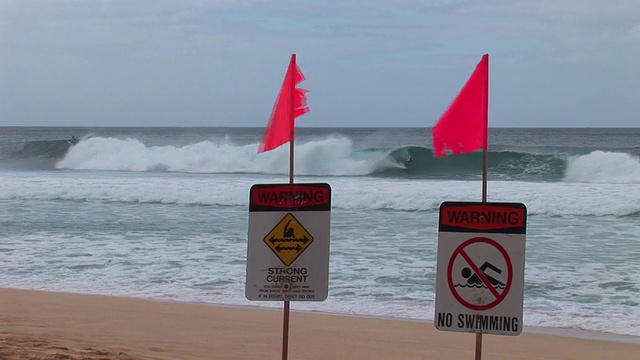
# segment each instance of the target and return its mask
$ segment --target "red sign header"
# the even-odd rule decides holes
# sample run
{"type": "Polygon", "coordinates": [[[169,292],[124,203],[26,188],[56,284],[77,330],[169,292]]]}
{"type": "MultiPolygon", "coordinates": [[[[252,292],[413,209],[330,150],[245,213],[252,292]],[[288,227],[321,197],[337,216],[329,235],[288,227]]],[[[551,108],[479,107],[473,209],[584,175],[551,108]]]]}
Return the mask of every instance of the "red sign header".
{"type": "Polygon", "coordinates": [[[251,189],[250,206],[256,209],[261,208],[296,209],[314,207],[323,207],[329,205],[331,197],[330,188],[327,184],[299,184],[301,185],[292,184],[290,185],[277,185],[271,186],[267,185],[255,186],[251,189]]]}
{"type": "Polygon", "coordinates": [[[479,231],[490,231],[520,228],[524,228],[526,224],[526,208],[522,205],[514,206],[510,204],[497,204],[465,205],[462,203],[446,203],[441,207],[440,222],[440,226],[469,229],[479,231]]]}

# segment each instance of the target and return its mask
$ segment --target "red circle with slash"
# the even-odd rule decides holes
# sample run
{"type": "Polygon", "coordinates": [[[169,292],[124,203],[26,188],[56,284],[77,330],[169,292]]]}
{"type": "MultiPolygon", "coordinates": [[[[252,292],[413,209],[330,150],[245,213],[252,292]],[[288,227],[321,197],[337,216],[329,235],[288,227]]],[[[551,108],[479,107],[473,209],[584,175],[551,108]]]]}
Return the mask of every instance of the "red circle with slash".
{"type": "Polygon", "coordinates": [[[499,243],[492,239],[481,237],[475,237],[464,242],[456,248],[452,255],[448,265],[447,275],[449,287],[454,297],[464,306],[473,310],[487,310],[496,306],[503,301],[508,293],[511,286],[513,277],[512,264],[507,252],[499,243]],[[472,244],[485,244],[494,248],[502,255],[507,266],[507,279],[503,291],[499,292],[484,273],[472,260],[465,250],[472,244]],[[482,281],[482,285],[488,289],[495,298],[493,301],[482,304],[475,304],[463,298],[454,285],[452,274],[454,261],[460,256],[478,278],[482,281]]]}

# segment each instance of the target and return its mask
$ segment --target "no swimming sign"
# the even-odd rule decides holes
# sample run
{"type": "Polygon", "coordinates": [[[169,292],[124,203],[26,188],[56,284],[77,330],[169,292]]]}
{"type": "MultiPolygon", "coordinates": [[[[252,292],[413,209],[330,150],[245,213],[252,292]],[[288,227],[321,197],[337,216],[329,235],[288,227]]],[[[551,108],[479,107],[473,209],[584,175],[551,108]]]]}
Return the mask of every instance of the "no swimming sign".
{"type": "Polygon", "coordinates": [[[440,207],[437,268],[435,315],[433,319],[438,330],[509,335],[518,335],[522,330],[525,240],[526,226],[526,207],[519,203],[444,202],[440,207]]]}

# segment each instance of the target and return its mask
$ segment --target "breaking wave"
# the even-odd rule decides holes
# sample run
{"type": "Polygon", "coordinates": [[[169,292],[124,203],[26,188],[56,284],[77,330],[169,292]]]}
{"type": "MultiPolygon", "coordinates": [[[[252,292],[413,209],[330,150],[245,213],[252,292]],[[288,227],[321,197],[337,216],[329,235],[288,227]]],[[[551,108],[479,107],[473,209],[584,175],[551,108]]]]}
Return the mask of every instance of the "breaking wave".
{"type": "MultiPolygon", "coordinates": [[[[257,144],[236,145],[229,141],[205,141],[183,146],[148,146],[137,139],[121,139],[97,137],[83,140],[75,146],[64,148],[59,142],[64,140],[37,143],[29,148],[43,156],[53,155],[58,151],[64,151],[63,157],[54,165],[60,169],[95,170],[143,172],[147,171],[205,173],[287,174],[289,170],[288,145],[265,153],[257,154],[257,144]],[[54,151],[54,144],[61,147],[54,151]]],[[[431,149],[421,146],[405,146],[391,149],[381,148],[354,149],[352,141],[348,137],[331,136],[327,138],[295,144],[295,171],[296,175],[319,176],[356,176],[475,180],[480,178],[482,171],[482,153],[478,152],[439,158],[435,157],[431,149]]],[[[493,180],[596,182],[640,183],[640,162],[637,155],[621,152],[596,151],[581,155],[561,153],[545,153],[541,154],[515,151],[491,151],[488,155],[488,177],[493,180]]]]}

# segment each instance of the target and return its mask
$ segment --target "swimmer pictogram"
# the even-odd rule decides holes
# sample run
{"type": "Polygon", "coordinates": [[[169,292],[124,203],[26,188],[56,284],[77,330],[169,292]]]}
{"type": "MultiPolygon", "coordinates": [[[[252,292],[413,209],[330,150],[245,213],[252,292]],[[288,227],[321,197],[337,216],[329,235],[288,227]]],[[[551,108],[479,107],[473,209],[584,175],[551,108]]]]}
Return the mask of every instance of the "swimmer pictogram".
{"type": "Polygon", "coordinates": [[[313,237],[291,213],[287,213],[284,217],[267,235],[264,239],[264,241],[285,266],[289,266],[296,260],[313,241],[313,237]]]}
{"type": "Polygon", "coordinates": [[[464,242],[455,249],[449,261],[447,275],[448,284],[452,294],[461,305],[473,310],[486,310],[494,307],[504,300],[510,289],[513,277],[512,263],[506,250],[497,242],[491,239],[483,237],[475,237],[464,242]]]}

